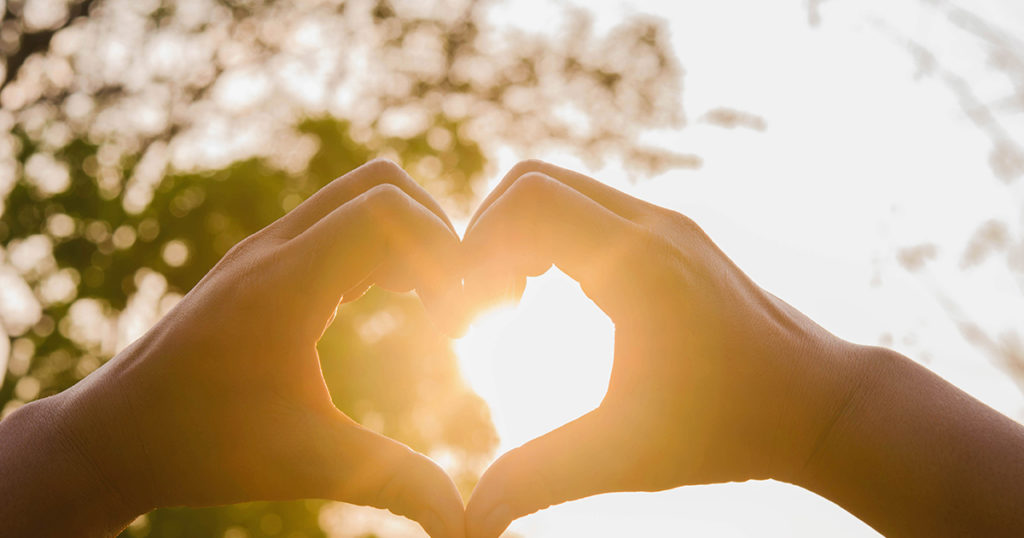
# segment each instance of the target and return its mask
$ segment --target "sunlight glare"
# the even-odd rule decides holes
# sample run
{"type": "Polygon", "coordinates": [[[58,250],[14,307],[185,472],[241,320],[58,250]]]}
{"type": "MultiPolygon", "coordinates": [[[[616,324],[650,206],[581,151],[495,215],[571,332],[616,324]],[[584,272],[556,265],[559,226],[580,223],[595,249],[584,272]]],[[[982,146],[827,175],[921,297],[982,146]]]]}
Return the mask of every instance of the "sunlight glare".
{"type": "Polygon", "coordinates": [[[520,304],[492,309],[478,317],[465,336],[454,343],[461,371],[472,388],[489,404],[500,441],[498,455],[579,416],[596,407],[604,396],[610,375],[613,353],[612,323],[582,292],[576,283],[556,268],[541,276],[530,279],[520,304]]]}

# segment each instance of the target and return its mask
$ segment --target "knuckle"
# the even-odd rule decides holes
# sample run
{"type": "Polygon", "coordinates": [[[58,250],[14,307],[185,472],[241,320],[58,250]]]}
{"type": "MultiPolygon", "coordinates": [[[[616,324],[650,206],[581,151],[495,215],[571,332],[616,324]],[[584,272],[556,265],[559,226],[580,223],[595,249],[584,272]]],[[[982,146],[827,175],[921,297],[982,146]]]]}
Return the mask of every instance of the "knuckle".
{"type": "Polygon", "coordinates": [[[536,172],[545,169],[546,163],[538,159],[527,159],[517,162],[511,169],[509,175],[513,181],[521,176],[530,172],[536,172]]]}
{"type": "Polygon", "coordinates": [[[253,290],[263,289],[263,285],[268,279],[273,280],[276,269],[268,272],[266,268],[276,268],[275,248],[261,248],[251,236],[237,243],[229,250],[210,273],[200,284],[208,294],[218,297],[217,303],[233,305],[237,311],[252,311],[267,299],[263,293],[252,293],[253,290]]]}
{"type": "Polygon", "coordinates": [[[400,187],[391,183],[382,183],[372,188],[366,192],[366,203],[392,210],[399,210],[408,205],[408,197],[400,187]]]}
{"type": "Polygon", "coordinates": [[[637,223],[637,225],[625,227],[612,236],[608,236],[607,243],[615,247],[608,250],[612,259],[607,262],[610,266],[608,274],[633,273],[639,271],[645,275],[644,281],[649,283],[654,275],[660,270],[667,260],[675,256],[677,249],[668,236],[654,226],[637,223]],[[638,260],[643,262],[638,265],[638,260]]]}
{"type": "Polygon", "coordinates": [[[705,232],[693,219],[679,212],[662,208],[655,208],[654,210],[636,219],[637,224],[644,229],[666,241],[670,241],[674,239],[684,239],[688,242],[695,239],[699,240],[707,236],[705,232]]]}
{"type": "Polygon", "coordinates": [[[539,202],[549,198],[555,185],[554,181],[547,176],[537,172],[529,172],[519,177],[507,190],[502,205],[525,224],[536,224],[543,204],[539,202]]]}
{"type": "Polygon", "coordinates": [[[668,211],[665,220],[677,230],[681,230],[687,233],[694,234],[698,236],[704,236],[704,230],[691,218],[678,212],[672,211],[668,211]]]}
{"type": "Polygon", "coordinates": [[[679,285],[690,286],[695,285],[692,276],[700,273],[700,260],[709,242],[700,227],[690,218],[674,211],[660,211],[655,215],[645,219],[645,223],[637,226],[630,247],[633,253],[628,256],[651,261],[642,270],[648,283],[663,286],[679,285]]]}
{"type": "Polygon", "coordinates": [[[364,165],[362,167],[376,176],[398,176],[402,175],[402,169],[392,160],[384,158],[375,158],[364,165]]]}
{"type": "Polygon", "coordinates": [[[542,196],[551,191],[554,183],[552,179],[545,175],[539,172],[528,172],[518,177],[509,189],[510,194],[517,197],[531,197],[542,196]]]}
{"type": "Polygon", "coordinates": [[[253,234],[235,243],[223,256],[217,265],[222,266],[230,266],[237,265],[241,263],[245,263],[245,260],[251,259],[256,249],[256,244],[259,238],[259,234],[253,234]]]}

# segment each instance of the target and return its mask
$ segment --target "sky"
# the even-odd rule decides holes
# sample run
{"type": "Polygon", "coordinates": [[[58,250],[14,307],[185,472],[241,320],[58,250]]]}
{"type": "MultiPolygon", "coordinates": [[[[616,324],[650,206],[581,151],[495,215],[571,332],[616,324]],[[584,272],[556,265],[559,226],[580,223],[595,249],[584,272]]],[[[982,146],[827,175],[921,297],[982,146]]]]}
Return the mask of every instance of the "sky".
{"type": "MultiPolygon", "coordinates": [[[[892,346],[1002,413],[1024,421],[1024,389],[963,337],[940,298],[944,298],[991,334],[1024,330],[1024,279],[995,259],[964,271],[959,258],[974,231],[988,220],[1005,221],[1017,238],[1024,236],[1024,181],[1004,183],[988,167],[992,139],[965,114],[964,102],[936,72],[923,71],[906,46],[907,39],[935,53],[945,71],[957,75],[983,103],[995,103],[1019,90],[944,14],[952,6],[964,6],[1011,35],[1024,35],[1024,2],[1012,0],[820,0],[820,25],[808,24],[807,0],[628,1],[624,0],[507,0],[488,12],[495,26],[515,26],[527,32],[562,32],[564,7],[577,6],[593,14],[599,33],[636,14],[663,18],[685,74],[683,102],[688,121],[685,127],[646,133],[643,142],[701,156],[704,166],[694,170],[671,170],[654,177],[637,177],[612,160],[595,169],[577,155],[556,151],[527,155],[499,148],[490,189],[518,159],[535,157],[580,170],[630,194],[691,216],[755,281],[847,341],[892,346]],[[765,129],[727,129],[702,121],[705,114],[722,106],[763,117],[765,129]],[[931,243],[937,252],[921,271],[911,273],[898,261],[901,249],[931,243]]],[[[495,457],[594,408],[603,397],[612,365],[613,326],[568,277],[554,270],[530,281],[519,307],[485,313],[455,346],[463,376],[490,406],[500,441],[495,457]]],[[[830,502],[795,486],[766,481],[681,488],[665,492],[604,495],[556,506],[513,523],[510,533],[527,538],[653,536],[878,536],[869,527],[830,502]]],[[[372,532],[392,537],[424,535],[415,523],[370,509],[333,504],[320,515],[333,535],[349,537],[372,532]]],[[[1024,104],[997,110],[999,128],[1019,144],[1024,143],[1024,104]]],[[[0,299],[32,293],[13,284],[16,275],[0,272],[0,299]]],[[[231,100],[260,89],[241,77],[221,89],[231,100]]],[[[167,285],[143,283],[140,301],[158,302],[167,285]]],[[[137,317],[127,335],[141,333],[154,319],[137,317]]],[[[28,267],[40,261],[12,254],[11,263],[28,267]]]]}
{"type": "MultiPolygon", "coordinates": [[[[586,172],[630,194],[689,215],[760,285],[797,307],[838,336],[863,344],[885,344],[915,359],[980,400],[1015,419],[1024,420],[1024,396],[1008,376],[962,337],[937,297],[946,296],[988,330],[1024,327],[1024,306],[1015,276],[1004,265],[992,262],[964,272],[957,263],[965,243],[980,224],[997,217],[1019,227],[1023,191],[996,178],[988,166],[989,138],[969,121],[955,95],[937,78],[921,72],[899,39],[911,39],[937,52],[946,65],[969,78],[980,97],[993,100],[1014,90],[927,2],[830,0],[822,5],[820,26],[809,26],[803,1],[631,2],[603,0],[585,3],[605,29],[629,14],[650,14],[666,18],[673,45],[686,71],[684,105],[690,123],[685,129],[653,133],[647,142],[701,155],[705,165],[697,170],[674,170],[653,178],[633,178],[613,162],[594,170],[570,153],[531,155],[586,172]],[[724,129],[699,122],[703,113],[723,105],[764,117],[766,130],[724,129]],[[899,249],[922,243],[935,243],[938,254],[920,273],[911,273],[896,261],[899,249]]],[[[594,408],[602,397],[612,365],[612,325],[571,280],[554,270],[531,281],[518,308],[485,314],[455,347],[467,382],[490,404],[502,444],[495,456],[594,408]]],[[[794,486],[769,481],[679,488],[668,492],[605,495],[557,506],[515,522],[510,531],[531,538],[563,536],[878,536],[872,529],[830,502],[794,486]]],[[[533,31],[558,31],[558,18],[546,2],[510,2],[491,16],[533,31]]],[[[1024,6],[990,1],[970,3],[970,7],[1011,32],[1024,30],[1024,6]]],[[[999,119],[1015,140],[1024,140],[1024,114],[1008,112],[999,119]]],[[[506,149],[498,160],[501,171],[523,156],[506,149]]]]}

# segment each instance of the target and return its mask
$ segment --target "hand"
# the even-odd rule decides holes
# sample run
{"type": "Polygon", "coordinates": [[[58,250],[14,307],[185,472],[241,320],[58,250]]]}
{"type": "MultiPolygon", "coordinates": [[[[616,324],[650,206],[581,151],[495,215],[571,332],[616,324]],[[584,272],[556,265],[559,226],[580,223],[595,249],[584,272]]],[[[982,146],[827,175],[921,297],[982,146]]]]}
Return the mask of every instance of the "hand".
{"type": "Polygon", "coordinates": [[[384,508],[418,521],[433,538],[463,536],[463,503],[452,481],[434,462],[399,443],[361,427],[334,407],[320,370],[316,342],[332,319],[342,297],[349,301],[372,284],[400,292],[415,288],[434,315],[448,316],[447,300],[460,290],[456,266],[458,238],[439,206],[395,164],[375,160],[336,180],[287,215],[235,246],[158,325],[95,373],[47,404],[66,432],[66,440],[127,506],[123,512],[137,514],[158,506],[201,506],[255,500],[323,498],[384,508]]]}
{"type": "Polygon", "coordinates": [[[466,509],[467,537],[496,538],[514,519],[557,503],[605,492],[662,490],[684,485],[767,478],[794,479],[807,463],[854,389],[855,363],[845,359],[851,347],[758,286],[739,270],[689,218],[628,196],[581,174],[530,160],[514,167],[476,212],[463,239],[466,294],[472,304],[483,305],[504,294],[521,294],[527,276],[543,274],[553,263],[580,283],[583,290],[615,324],[615,359],[607,394],[597,409],[500,457],[480,480],[466,509]]]}

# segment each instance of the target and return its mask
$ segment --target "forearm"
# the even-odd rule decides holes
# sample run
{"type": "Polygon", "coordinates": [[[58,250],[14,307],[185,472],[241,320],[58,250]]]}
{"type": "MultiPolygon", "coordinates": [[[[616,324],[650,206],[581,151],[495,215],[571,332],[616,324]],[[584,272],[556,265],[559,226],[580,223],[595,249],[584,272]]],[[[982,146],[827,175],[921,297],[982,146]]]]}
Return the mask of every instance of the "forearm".
{"type": "MultiPolygon", "coordinates": [[[[59,410],[61,394],[28,404],[0,422],[0,519],[3,523],[4,535],[49,537],[78,536],[89,537],[114,536],[136,517],[139,508],[132,508],[133,501],[122,496],[97,469],[92,459],[63,428],[59,410]]],[[[117,451],[118,447],[112,444],[108,450],[117,451]]]]}
{"type": "Polygon", "coordinates": [[[837,503],[887,536],[1003,536],[1024,534],[1024,511],[1019,509],[1024,498],[1024,427],[974,399],[926,369],[895,352],[878,348],[858,348],[856,358],[862,383],[844,407],[796,482],[837,503]]]}

